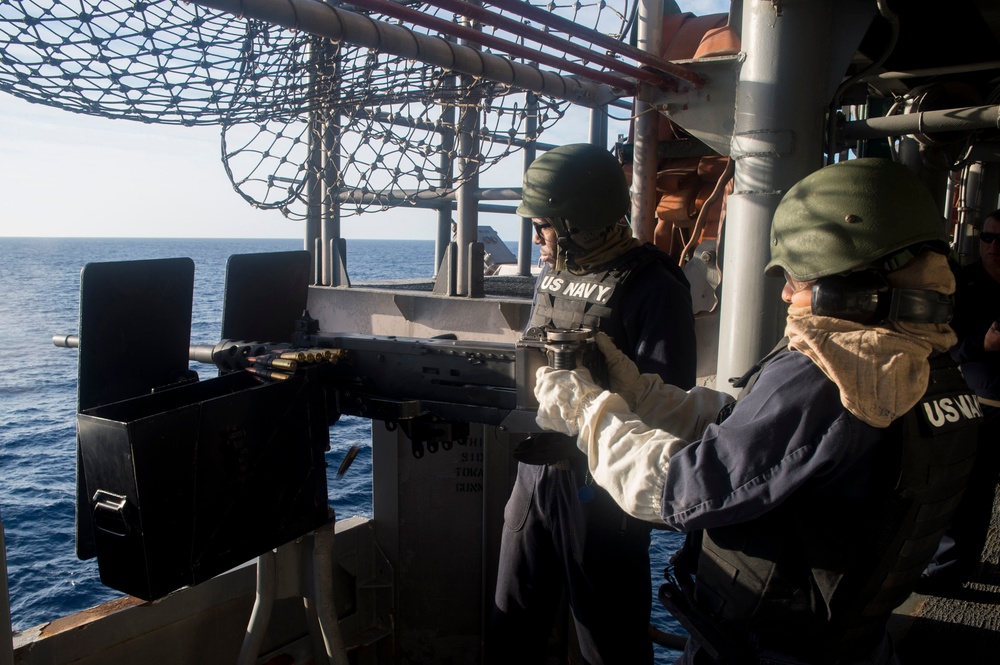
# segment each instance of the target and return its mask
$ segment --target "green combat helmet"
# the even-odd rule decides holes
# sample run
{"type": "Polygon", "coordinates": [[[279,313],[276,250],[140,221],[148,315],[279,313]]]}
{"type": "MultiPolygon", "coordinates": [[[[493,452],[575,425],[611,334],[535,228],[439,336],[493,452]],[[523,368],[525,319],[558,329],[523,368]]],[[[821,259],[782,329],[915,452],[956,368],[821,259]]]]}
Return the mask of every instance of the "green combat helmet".
{"type": "Polygon", "coordinates": [[[603,147],[590,144],[571,144],[549,150],[531,163],[524,176],[522,202],[517,209],[517,215],[529,218],[542,218],[550,220],[560,239],[566,239],[571,235],[592,233],[614,225],[625,215],[630,206],[630,197],[624,172],[617,159],[603,147]]]}
{"type": "Polygon", "coordinates": [[[947,242],[944,222],[930,193],[914,173],[904,166],[887,159],[864,158],[832,164],[811,174],[792,187],[783,197],[774,214],[771,232],[771,259],[766,268],[766,274],[780,276],[781,270],[802,283],[826,276],[873,268],[890,271],[900,267],[914,256],[900,251],[921,243],[947,242]]]}

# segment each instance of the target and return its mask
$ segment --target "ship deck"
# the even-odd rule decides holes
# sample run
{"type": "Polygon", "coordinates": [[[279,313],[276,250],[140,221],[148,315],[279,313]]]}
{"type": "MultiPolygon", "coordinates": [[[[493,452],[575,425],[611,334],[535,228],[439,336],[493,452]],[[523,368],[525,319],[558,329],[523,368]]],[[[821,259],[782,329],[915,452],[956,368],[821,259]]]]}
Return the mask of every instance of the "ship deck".
{"type": "Polygon", "coordinates": [[[943,663],[988,664],[1000,662],[1000,491],[994,503],[993,518],[980,564],[972,580],[946,594],[936,595],[913,594],[896,612],[890,627],[898,646],[901,661],[906,665],[938,665],[943,663]]]}

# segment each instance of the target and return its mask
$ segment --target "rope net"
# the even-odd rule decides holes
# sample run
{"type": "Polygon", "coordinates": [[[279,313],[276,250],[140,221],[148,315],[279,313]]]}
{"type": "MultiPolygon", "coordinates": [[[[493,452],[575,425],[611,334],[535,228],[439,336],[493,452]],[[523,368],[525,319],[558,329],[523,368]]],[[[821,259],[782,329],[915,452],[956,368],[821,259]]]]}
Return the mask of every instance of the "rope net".
{"type": "MultiPolygon", "coordinates": [[[[341,196],[340,216],[379,210],[454,191],[466,178],[457,172],[459,123],[469,113],[480,148],[461,173],[482,172],[538,137],[563,116],[569,103],[544,97],[531,104],[526,92],[365,48],[356,47],[173,0],[22,0],[0,3],[0,89],[23,99],[83,114],[151,123],[221,126],[222,160],[235,190],[254,207],[280,210],[291,219],[305,219],[314,182],[321,181],[341,196]]],[[[621,0],[618,9],[604,0],[535,2],[547,11],[619,39],[627,31],[635,0],[621,0]]],[[[456,23],[460,18],[430,5],[411,3],[409,7],[456,23]]],[[[483,25],[483,32],[524,45],[524,38],[483,25]]],[[[383,15],[368,13],[371,18],[390,23],[402,23],[383,15]]],[[[493,9],[497,13],[530,25],[530,21],[493,9]]],[[[553,52],[550,48],[527,42],[538,51],[553,52]]],[[[569,62],[588,63],[560,53],[569,62]]]]}

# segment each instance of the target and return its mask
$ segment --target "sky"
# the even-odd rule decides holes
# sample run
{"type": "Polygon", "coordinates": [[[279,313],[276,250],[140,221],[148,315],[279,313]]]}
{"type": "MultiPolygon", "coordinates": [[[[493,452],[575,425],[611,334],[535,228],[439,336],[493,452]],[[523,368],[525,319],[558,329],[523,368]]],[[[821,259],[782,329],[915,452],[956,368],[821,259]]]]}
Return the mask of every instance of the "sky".
{"type": "MultiPolygon", "coordinates": [[[[175,127],[85,116],[31,103],[0,92],[0,220],[0,236],[53,237],[187,237],[302,238],[304,223],[283,217],[278,211],[254,209],[233,190],[220,160],[220,129],[216,127],[175,127]]],[[[348,217],[341,222],[344,238],[433,239],[436,234],[436,213],[406,208],[378,214],[348,217]]],[[[543,135],[543,141],[555,144],[586,140],[586,113],[582,110],[543,135]]],[[[493,226],[506,241],[517,241],[519,221],[514,216],[482,214],[479,223],[493,226]]],[[[689,0],[677,3],[682,10],[700,15],[728,11],[728,0],[689,0]]],[[[481,186],[519,186],[519,166],[502,165],[481,186]]],[[[612,123],[609,140],[628,128],[612,123]]],[[[520,165],[520,154],[513,162],[520,165]]]]}

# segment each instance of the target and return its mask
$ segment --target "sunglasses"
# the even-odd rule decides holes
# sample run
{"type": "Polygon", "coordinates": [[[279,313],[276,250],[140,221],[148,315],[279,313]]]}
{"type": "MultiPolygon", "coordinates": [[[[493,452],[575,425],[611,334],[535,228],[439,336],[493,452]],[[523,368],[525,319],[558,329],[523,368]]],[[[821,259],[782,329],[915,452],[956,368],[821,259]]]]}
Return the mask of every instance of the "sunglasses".
{"type": "Polygon", "coordinates": [[[980,241],[986,244],[991,244],[999,238],[1000,238],[1000,233],[986,232],[980,232],[979,237],[980,241]]]}
{"type": "Polygon", "coordinates": [[[540,238],[542,238],[542,231],[545,229],[553,227],[548,223],[540,223],[532,222],[534,229],[536,235],[540,238]]]}

